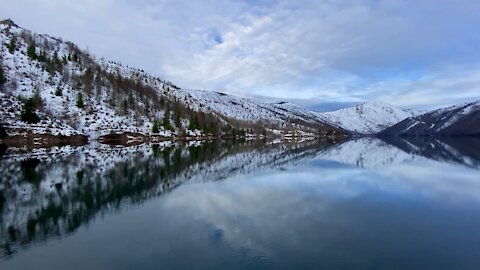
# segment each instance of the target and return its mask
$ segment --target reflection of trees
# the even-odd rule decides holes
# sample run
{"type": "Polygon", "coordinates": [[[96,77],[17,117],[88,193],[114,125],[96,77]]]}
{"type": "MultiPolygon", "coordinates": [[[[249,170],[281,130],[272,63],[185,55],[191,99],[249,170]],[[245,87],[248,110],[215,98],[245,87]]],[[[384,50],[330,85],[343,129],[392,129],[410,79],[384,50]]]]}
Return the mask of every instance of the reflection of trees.
{"type": "Polygon", "coordinates": [[[162,146],[158,145],[142,146],[140,150],[126,152],[109,168],[105,169],[101,161],[105,159],[101,153],[97,158],[98,162],[83,162],[85,153],[80,150],[68,156],[45,162],[32,158],[16,161],[5,159],[0,161],[0,168],[9,168],[10,174],[0,181],[4,186],[0,189],[1,239],[2,250],[0,256],[10,256],[17,252],[19,247],[34,242],[45,241],[52,237],[59,237],[73,233],[83,224],[87,224],[97,215],[121,210],[125,206],[140,204],[149,199],[160,195],[188,181],[207,181],[224,179],[233,173],[247,173],[265,167],[283,166],[302,158],[313,157],[323,144],[316,142],[301,144],[286,144],[270,145],[260,141],[238,143],[229,141],[212,141],[191,145],[179,145],[162,146]],[[27,218],[15,220],[8,219],[7,208],[25,214],[27,218]],[[23,189],[31,188],[30,200],[22,200],[17,191],[23,189]],[[224,162],[233,157],[235,161],[224,162]],[[59,175],[63,178],[57,182],[59,175]],[[16,170],[22,173],[15,174],[16,170]]]}

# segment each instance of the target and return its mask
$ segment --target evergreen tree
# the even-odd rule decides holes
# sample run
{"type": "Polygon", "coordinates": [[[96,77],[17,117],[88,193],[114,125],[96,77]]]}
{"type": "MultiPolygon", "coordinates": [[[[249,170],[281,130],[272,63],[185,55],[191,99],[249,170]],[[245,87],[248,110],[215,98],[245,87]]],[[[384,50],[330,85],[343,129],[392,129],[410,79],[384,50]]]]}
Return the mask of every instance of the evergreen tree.
{"type": "Polygon", "coordinates": [[[182,127],[181,124],[181,115],[180,111],[177,106],[174,111],[173,117],[174,123],[177,128],[181,128],[182,127]]]}
{"type": "Polygon", "coordinates": [[[167,108],[164,113],[163,121],[162,122],[162,126],[167,130],[173,130],[173,127],[171,126],[170,119],[170,110],[167,108]]]}
{"type": "Polygon", "coordinates": [[[0,138],[4,138],[8,135],[5,129],[1,123],[0,124],[0,138]]]}
{"type": "Polygon", "coordinates": [[[190,118],[188,129],[190,130],[194,130],[198,129],[198,121],[197,117],[192,115],[190,118]]]}
{"type": "Polygon", "coordinates": [[[56,71],[61,71],[62,63],[58,56],[57,52],[55,52],[51,58],[52,59],[47,59],[46,54],[45,56],[41,56],[45,53],[43,51],[40,56],[38,58],[39,61],[43,61],[47,62],[47,71],[52,75],[54,75],[56,71]]]}
{"type": "Polygon", "coordinates": [[[4,75],[3,68],[0,64],[0,86],[4,84],[5,82],[6,84],[6,79],[4,75]]]}
{"type": "Polygon", "coordinates": [[[159,125],[157,120],[155,119],[153,123],[152,132],[153,133],[159,133],[159,125]]]}
{"type": "Polygon", "coordinates": [[[58,53],[56,52],[55,51],[52,57],[51,62],[53,62],[55,66],[55,67],[59,67],[61,64],[61,62],[58,56],[58,53]]]}
{"type": "Polygon", "coordinates": [[[33,124],[38,123],[40,120],[38,116],[35,112],[35,108],[36,106],[35,101],[32,97],[25,102],[21,112],[21,120],[28,123],[33,124]]]}
{"type": "Polygon", "coordinates": [[[28,57],[29,57],[33,60],[36,60],[37,58],[36,50],[36,46],[35,42],[32,41],[29,45],[27,49],[27,53],[28,57]]]}
{"type": "Polygon", "coordinates": [[[62,96],[62,88],[61,90],[60,86],[57,86],[55,93],[56,96],[62,96]]]}
{"type": "Polygon", "coordinates": [[[13,54],[15,50],[16,46],[16,39],[14,35],[10,40],[9,44],[8,45],[8,49],[11,54],[13,54]]]}
{"type": "Polygon", "coordinates": [[[81,92],[79,92],[77,96],[76,106],[79,108],[84,108],[84,103],[83,96],[81,92]]]}
{"type": "Polygon", "coordinates": [[[45,50],[44,51],[43,49],[37,57],[38,61],[43,62],[48,62],[48,61],[45,50]]]}

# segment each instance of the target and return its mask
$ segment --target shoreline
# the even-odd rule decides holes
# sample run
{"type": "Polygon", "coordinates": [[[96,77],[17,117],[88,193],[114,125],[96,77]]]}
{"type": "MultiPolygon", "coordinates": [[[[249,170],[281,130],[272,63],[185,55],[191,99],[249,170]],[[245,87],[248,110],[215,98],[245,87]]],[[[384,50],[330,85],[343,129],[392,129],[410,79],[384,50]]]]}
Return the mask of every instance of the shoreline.
{"type": "Polygon", "coordinates": [[[57,146],[82,146],[92,142],[98,142],[102,144],[117,146],[132,146],[147,143],[156,143],[168,141],[180,142],[218,140],[279,140],[287,142],[300,142],[308,140],[325,139],[342,140],[339,136],[333,137],[299,136],[268,136],[260,135],[238,136],[225,135],[219,136],[206,135],[194,136],[166,136],[151,134],[147,135],[139,133],[130,132],[116,133],[101,136],[97,138],[93,138],[85,135],[73,135],[69,136],[63,135],[55,135],[47,133],[43,134],[33,133],[31,130],[18,135],[8,135],[4,138],[0,138],[0,145],[7,147],[32,149],[43,148],[49,148],[57,146]]]}

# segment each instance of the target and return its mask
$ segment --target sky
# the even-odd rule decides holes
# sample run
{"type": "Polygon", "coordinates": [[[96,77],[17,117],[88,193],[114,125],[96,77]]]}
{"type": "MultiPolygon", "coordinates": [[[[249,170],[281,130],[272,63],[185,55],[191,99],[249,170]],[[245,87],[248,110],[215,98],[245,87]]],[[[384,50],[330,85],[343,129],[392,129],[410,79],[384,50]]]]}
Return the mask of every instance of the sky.
{"type": "Polygon", "coordinates": [[[21,27],[63,38],[73,42],[97,56],[139,68],[173,82],[183,88],[212,90],[266,100],[288,100],[321,111],[343,107],[363,101],[382,101],[404,108],[431,108],[480,99],[480,0],[300,0],[294,1],[272,0],[19,0],[12,1],[0,0],[0,18],[12,18],[21,27]]]}

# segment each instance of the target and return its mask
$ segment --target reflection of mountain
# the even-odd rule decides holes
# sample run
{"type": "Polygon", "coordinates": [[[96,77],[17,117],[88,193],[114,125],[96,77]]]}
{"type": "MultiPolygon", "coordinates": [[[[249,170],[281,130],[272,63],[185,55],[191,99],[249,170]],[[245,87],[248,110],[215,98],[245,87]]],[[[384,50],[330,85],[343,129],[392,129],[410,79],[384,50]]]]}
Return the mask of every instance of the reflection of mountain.
{"type": "Polygon", "coordinates": [[[158,145],[144,145],[126,148],[122,147],[112,148],[101,145],[92,145],[76,148],[70,147],[41,150],[28,154],[14,154],[7,152],[6,156],[0,160],[0,233],[1,257],[15,254],[21,246],[70,234],[99,214],[109,213],[133,204],[139,204],[150,198],[158,196],[184,183],[222,180],[236,174],[246,174],[263,170],[294,165],[312,159],[327,143],[316,142],[285,144],[269,144],[258,142],[235,144],[228,142],[214,141],[214,142],[179,144],[168,142],[158,145]]]}
{"type": "Polygon", "coordinates": [[[319,158],[356,166],[362,168],[379,168],[384,166],[406,162],[426,158],[443,162],[459,164],[469,167],[476,168],[480,168],[480,140],[472,137],[458,138],[446,138],[410,137],[406,138],[394,137],[381,138],[383,139],[369,138],[365,138],[347,141],[341,144],[331,146],[322,150],[319,158]]]}
{"type": "Polygon", "coordinates": [[[424,138],[426,137],[386,137],[382,139],[407,153],[422,156],[434,160],[460,164],[469,167],[480,168],[480,139],[475,137],[464,137],[460,138],[452,137],[424,138]]]}
{"type": "Polygon", "coordinates": [[[415,158],[414,155],[410,155],[394,146],[375,138],[360,138],[362,139],[351,140],[322,150],[319,156],[320,159],[331,160],[350,165],[353,165],[362,168],[378,168],[395,163],[399,163],[411,160],[415,158]]]}

